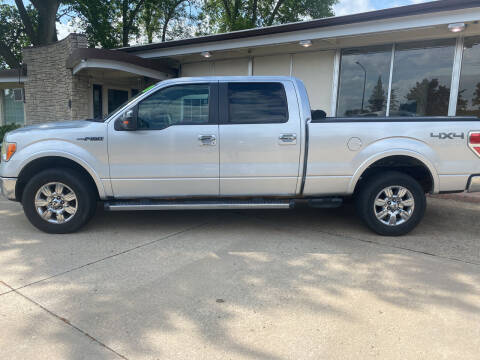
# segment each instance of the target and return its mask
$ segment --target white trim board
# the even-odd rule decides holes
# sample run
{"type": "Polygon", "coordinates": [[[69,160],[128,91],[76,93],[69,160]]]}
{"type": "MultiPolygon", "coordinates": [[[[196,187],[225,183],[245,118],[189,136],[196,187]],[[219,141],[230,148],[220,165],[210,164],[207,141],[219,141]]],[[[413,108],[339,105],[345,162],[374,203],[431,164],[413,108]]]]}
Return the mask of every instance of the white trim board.
{"type": "Polygon", "coordinates": [[[153,78],[159,80],[164,80],[171,77],[170,75],[159,71],[149,69],[136,65],[130,64],[126,64],[122,62],[107,60],[98,60],[92,59],[90,60],[84,60],[79,63],[74,67],[72,71],[74,75],[84,69],[93,68],[97,68],[123,71],[134,74],[148,77],[153,78]]]}

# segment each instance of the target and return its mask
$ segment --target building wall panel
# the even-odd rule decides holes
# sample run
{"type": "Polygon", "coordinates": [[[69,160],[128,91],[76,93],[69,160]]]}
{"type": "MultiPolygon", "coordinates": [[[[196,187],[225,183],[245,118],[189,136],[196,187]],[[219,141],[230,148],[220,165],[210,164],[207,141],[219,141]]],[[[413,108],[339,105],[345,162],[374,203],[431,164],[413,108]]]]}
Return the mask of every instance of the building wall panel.
{"type": "Polygon", "coordinates": [[[261,76],[290,76],[290,66],[291,58],[290,54],[284,54],[282,55],[267,56],[255,57],[253,60],[253,74],[261,76]]]}
{"type": "Polygon", "coordinates": [[[293,75],[303,81],[308,92],[310,103],[312,109],[319,109],[324,110],[330,117],[331,107],[332,86],[335,51],[319,51],[317,52],[299,53],[293,55],[293,75]]]}

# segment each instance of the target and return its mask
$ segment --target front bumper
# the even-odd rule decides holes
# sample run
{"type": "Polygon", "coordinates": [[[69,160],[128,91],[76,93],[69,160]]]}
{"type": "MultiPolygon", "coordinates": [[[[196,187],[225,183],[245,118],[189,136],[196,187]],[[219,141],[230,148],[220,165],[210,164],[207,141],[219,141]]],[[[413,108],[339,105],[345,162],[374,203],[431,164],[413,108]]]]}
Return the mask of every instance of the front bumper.
{"type": "Polygon", "coordinates": [[[469,180],[468,183],[467,188],[467,192],[471,193],[474,192],[480,192],[480,175],[472,175],[469,180]]]}
{"type": "Polygon", "coordinates": [[[0,188],[1,192],[7,199],[15,201],[16,199],[15,192],[16,188],[17,178],[4,178],[0,177],[0,188]]]}

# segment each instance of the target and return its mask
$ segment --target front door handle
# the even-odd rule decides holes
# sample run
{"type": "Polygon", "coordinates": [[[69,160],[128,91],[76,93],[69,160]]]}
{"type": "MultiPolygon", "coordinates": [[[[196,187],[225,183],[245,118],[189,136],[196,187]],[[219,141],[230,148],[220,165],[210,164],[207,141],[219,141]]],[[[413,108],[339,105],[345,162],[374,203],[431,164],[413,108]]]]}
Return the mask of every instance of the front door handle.
{"type": "Polygon", "coordinates": [[[279,137],[279,143],[283,145],[290,144],[295,145],[297,137],[296,134],[289,133],[287,134],[281,134],[279,137]]]}
{"type": "Polygon", "coordinates": [[[198,138],[199,141],[202,146],[215,146],[216,144],[216,136],[214,135],[199,135],[198,138]]]}

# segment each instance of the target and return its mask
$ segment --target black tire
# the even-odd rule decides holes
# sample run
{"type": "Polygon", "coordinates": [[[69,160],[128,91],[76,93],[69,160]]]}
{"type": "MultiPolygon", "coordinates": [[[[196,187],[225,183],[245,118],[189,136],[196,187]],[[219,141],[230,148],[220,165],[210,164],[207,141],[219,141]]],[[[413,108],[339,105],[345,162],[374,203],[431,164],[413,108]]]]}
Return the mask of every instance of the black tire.
{"type": "MultiPolygon", "coordinates": [[[[357,212],[360,217],[369,228],[378,234],[386,236],[399,236],[407,234],[415,228],[423,218],[426,208],[426,198],[425,193],[421,185],[412,177],[403,173],[394,171],[390,171],[383,173],[378,173],[371,177],[364,180],[357,192],[355,200],[357,212]],[[403,212],[403,201],[400,209],[397,205],[399,201],[391,203],[393,207],[389,209],[398,209],[387,213],[383,219],[377,219],[377,212],[380,216],[382,210],[386,210],[381,206],[375,206],[376,198],[381,194],[384,189],[391,187],[397,189],[398,185],[409,191],[405,198],[407,200],[413,198],[414,203],[413,207],[405,207],[407,213],[411,210],[408,220],[406,220],[398,213],[392,221],[391,225],[383,223],[386,221],[390,223],[390,219],[395,216],[390,213],[403,212]],[[397,222],[398,224],[392,225],[397,222]]],[[[384,206],[388,207],[388,198],[380,196],[380,202],[386,201],[384,206]]]]}
{"type": "MultiPolygon", "coordinates": [[[[95,213],[97,204],[95,191],[90,184],[88,180],[80,173],[74,170],[66,168],[60,168],[56,169],[49,169],[41,172],[36,175],[26,184],[22,198],[22,203],[25,215],[35,227],[47,233],[62,234],[75,232],[83,226],[92,218],[95,213]],[[68,221],[61,223],[52,223],[42,218],[35,205],[35,198],[39,190],[45,185],[53,182],[58,182],[63,184],[70,188],[74,193],[77,199],[74,203],[76,207],[76,212],[68,221]]],[[[70,214],[65,213],[65,215],[70,216],[70,214]]]]}

